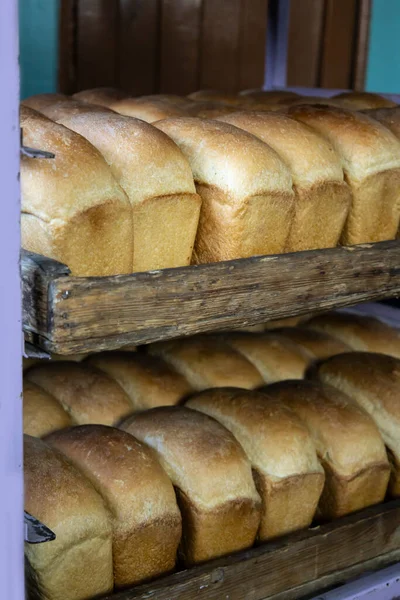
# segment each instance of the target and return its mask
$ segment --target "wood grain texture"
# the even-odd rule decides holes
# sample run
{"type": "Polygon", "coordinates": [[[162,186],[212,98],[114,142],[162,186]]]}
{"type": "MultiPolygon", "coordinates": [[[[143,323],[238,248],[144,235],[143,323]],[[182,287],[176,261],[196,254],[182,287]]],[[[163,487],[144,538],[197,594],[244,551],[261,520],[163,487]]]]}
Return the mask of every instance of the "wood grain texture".
{"type": "Polygon", "coordinates": [[[160,93],[172,93],[186,95],[199,89],[199,67],[202,0],[162,0],[161,7],[161,30],[160,93]]]}
{"type": "Polygon", "coordinates": [[[117,39],[118,13],[118,2],[114,0],[84,0],[77,3],[77,79],[76,86],[78,90],[104,86],[118,86],[117,75],[118,45],[117,39]]]}
{"type": "Polygon", "coordinates": [[[119,53],[118,74],[120,87],[134,95],[144,95],[158,92],[159,62],[159,53],[160,45],[159,34],[160,6],[159,0],[119,0],[119,53]]]}
{"type": "Polygon", "coordinates": [[[203,10],[199,89],[214,89],[226,91],[239,91],[238,67],[239,63],[239,51],[240,47],[239,40],[240,32],[241,0],[203,0],[203,10]]]}
{"type": "Polygon", "coordinates": [[[77,26],[76,15],[76,0],[60,0],[59,31],[58,77],[58,89],[61,93],[70,94],[75,93],[76,67],[76,32],[77,26]]]}
{"type": "Polygon", "coordinates": [[[302,86],[317,87],[319,84],[319,71],[321,58],[324,17],[325,0],[303,0],[300,2],[291,2],[290,9],[290,15],[288,47],[287,74],[287,80],[288,86],[302,86]]]}
{"type": "Polygon", "coordinates": [[[372,508],[323,526],[288,536],[280,540],[173,575],[156,582],[113,595],[109,600],[147,600],[152,597],[161,600],[192,600],[199,597],[208,600],[220,600],[225,597],[231,600],[247,600],[251,589],[251,600],[299,600],[304,594],[319,590],[371,569],[394,563],[400,558],[400,500],[388,504],[372,508]]]}
{"type": "Polygon", "coordinates": [[[353,79],[353,89],[360,91],[364,91],[367,65],[368,60],[369,38],[370,23],[371,17],[372,4],[371,0],[359,0],[357,24],[357,38],[353,79]]]}
{"type": "Polygon", "coordinates": [[[55,277],[48,286],[47,307],[36,296],[42,297],[42,288],[36,289],[36,280],[24,281],[24,301],[28,320],[24,328],[39,334],[41,347],[46,351],[61,354],[115,349],[125,344],[141,344],[219,329],[245,326],[310,312],[352,305],[369,300],[394,297],[400,294],[400,241],[384,243],[238,260],[205,265],[102,278],[55,277]],[[51,315],[47,330],[42,327],[47,318],[46,311],[51,315]]]}
{"type": "Polygon", "coordinates": [[[266,41],[267,29],[268,0],[241,0],[241,9],[239,39],[238,90],[257,88],[262,88],[264,81],[266,41]]]}
{"type": "Polygon", "coordinates": [[[320,86],[327,88],[339,88],[346,89],[351,88],[354,63],[354,55],[356,35],[357,0],[325,0],[326,4],[322,55],[320,67],[320,86]]]}

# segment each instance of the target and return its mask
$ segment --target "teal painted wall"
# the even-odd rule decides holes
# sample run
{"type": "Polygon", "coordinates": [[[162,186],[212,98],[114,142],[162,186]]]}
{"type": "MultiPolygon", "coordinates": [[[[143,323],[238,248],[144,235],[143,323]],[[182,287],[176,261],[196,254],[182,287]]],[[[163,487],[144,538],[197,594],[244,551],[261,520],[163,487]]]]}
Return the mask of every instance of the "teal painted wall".
{"type": "Polygon", "coordinates": [[[21,78],[21,97],[24,98],[33,94],[56,91],[57,87],[58,51],[58,28],[59,0],[19,0],[20,22],[20,56],[21,78]]]}
{"type": "Polygon", "coordinates": [[[373,91],[396,94],[400,94],[400,0],[373,0],[372,5],[372,17],[370,27],[370,41],[368,61],[366,77],[366,90],[373,91]]]}

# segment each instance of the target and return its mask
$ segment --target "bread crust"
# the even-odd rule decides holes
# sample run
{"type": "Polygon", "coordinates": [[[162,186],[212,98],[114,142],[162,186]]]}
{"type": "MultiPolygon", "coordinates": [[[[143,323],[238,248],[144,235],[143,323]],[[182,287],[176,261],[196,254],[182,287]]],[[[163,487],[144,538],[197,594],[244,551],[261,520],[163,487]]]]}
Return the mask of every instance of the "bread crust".
{"type": "Polygon", "coordinates": [[[73,424],[73,420],[54,397],[32,382],[24,380],[23,389],[23,429],[25,434],[35,437],[42,437],[56,430],[65,428],[73,424]]]}

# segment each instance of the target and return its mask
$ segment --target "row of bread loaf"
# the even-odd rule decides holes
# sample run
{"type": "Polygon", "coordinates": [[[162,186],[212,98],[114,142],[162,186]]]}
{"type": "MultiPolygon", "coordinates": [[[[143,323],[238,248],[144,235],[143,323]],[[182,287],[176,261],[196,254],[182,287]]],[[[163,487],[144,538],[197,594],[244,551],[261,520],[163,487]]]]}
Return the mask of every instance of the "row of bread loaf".
{"type": "MultiPolygon", "coordinates": [[[[399,176],[400,170],[400,141],[395,129],[387,124],[392,117],[378,117],[384,112],[398,119],[399,108],[381,108],[371,116],[338,106],[304,105],[299,102],[285,106],[285,111],[271,111],[269,101],[264,100],[266,110],[260,110],[250,101],[212,119],[163,113],[153,125],[144,121],[142,113],[120,107],[121,101],[135,107],[139,102],[172,106],[172,98],[116,100],[105,92],[88,91],[72,98],[36,97],[27,100],[21,108],[21,124],[26,145],[55,152],[55,159],[42,161],[22,156],[21,173],[22,205],[22,243],[25,248],[64,262],[75,275],[109,275],[277,253],[393,239],[397,233],[400,217],[399,176]]],[[[193,99],[185,99],[185,103],[200,104],[193,99]]]]}
{"type": "Polygon", "coordinates": [[[174,569],[178,557],[179,566],[190,566],[308,526],[315,520],[332,519],[383,501],[386,495],[400,495],[400,360],[387,355],[353,352],[336,355],[319,363],[308,380],[283,381],[266,386],[257,391],[234,387],[221,387],[194,393],[183,406],[163,406],[135,413],[120,422],[118,428],[101,425],[79,425],[54,432],[43,439],[25,436],[25,509],[50,527],[56,534],[56,541],[27,547],[27,554],[51,600],[81,600],[154,577],[174,569]]]}

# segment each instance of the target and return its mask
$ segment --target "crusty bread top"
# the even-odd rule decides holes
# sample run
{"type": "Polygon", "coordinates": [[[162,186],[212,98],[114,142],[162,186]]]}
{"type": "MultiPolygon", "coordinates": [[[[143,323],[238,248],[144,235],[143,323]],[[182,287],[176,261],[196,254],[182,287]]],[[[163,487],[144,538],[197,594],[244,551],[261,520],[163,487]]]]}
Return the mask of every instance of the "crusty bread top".
{"type": "Polygon", "coordinates": [[[323,332],[335,337],[354,350],[380,353],[394,356],[400,358],[400,332],[396,329],[389,326],[377,319],[371,317],[335,312],[324,314],[317,316],[304,323],[304,327],[323,332]]]}
{"type": "Polygon", "coordinates": [[[245,98],[241,98],[238,94],[234,93],[226,92],[215,90],[199,90],[188,95],[188,98],[194,101],[211,101],[234,105],[240,104],[245,98]]]}
{"type": "Polygon", "coordinates": [[[62,554],[77,544],[82,543],[93,537],[103,537],[111,534],[111,526],[108,513],[100,496],[86,477],[70,463],[64,455],[41,440],[24,435],[24,468],[25,510],[37,518],[52,530],[56,535],[56,539],[50,543],[42,545],[47,551],[42,553],[42,559],[45,563],[52,559],[63,559],[62,554]]]}
{"type": "Polygon", "coordinates": [[[83,114],[97,112],[105,112],[113,115],[111,109],[97,105],[77,101],[79,100],[72,100],[68,102],[57,102],[48,106],[42,110],[42,113],[50,119],[56,122],[61,122],[62,119],[66,117],[78,114],[83,114]]]}
{"type": "Polygon", "coordinates": [[[224,342],[207,336],[195,336],[197,337],[185,338],[152,344],[147,347],[149,353],[159,356],[172,366],[187,379],[194,390],[201,390],[212,387],[221,387],[230,386],[253,389],[263,384],[263,379],[257,369],[243,356],[224,342]]]}
{"type": "Polygon", "coordinates": [[[23,111],[21,115],[24,143],[28,146],[55,153],[55,158],[50,160],[38,160],[22,156],[21,162],[21,202],[23,211],[34,215],[46,222],[58,220],[68,221],[81,212],[110,200],[116,200],[129,206],[127,197],[113,176],[109,167],[100,152],[83,137],[61,125],[53,122],[45,117],[23,111]]]}
{"type": "Polygon", "coordinates": [[[339,99],[343,102],[343,106],[356,110],[390,107],[396,107],[396,103],[378,94],[369,92],[361,92],[352,91],[348,92],[343,92],[333,97],[339,99]]]}
{"type": "Polygon", "coordinates": [[[277,400],[270,398],[266,401],[265,394],[233,388],[218,388],[204,391],[192,397],[186,404],[190,408],[200,411],[216,419],[229,429],[240,443],[245,451],[254,468],[274,480],[312,472],[323,472],[317,457],[315,447],[307,429],[293,412],[277,400]]]}
{"type": "Polygon", "coordinates": [[[400,138],[400,107],[393,108],[389,108],[369,109],[362,112],[367,115],[375,119],[384,125],[391,130],[394,135],[398,138],[400,138]]]}
{"type": "Polygon", "coordinates": [[[319,365],[314,375],[321,381],[332,385],[341,390],[367,410],[378,425],[387,445],[396,454],[398,461],[400,457],[400,360],[390,356],[374,353],[353,352],[332,357],[319,365]]]}
{"type": "Polygon", "coordinates": [[[63,94],[55,93],[46,93],[34,95],[22,100],[21,105],[28,107],[40,112],[47,107],[57,102],[62,102],[67,103],[71,101],[71,97],[63,94]]]}
{"type": "Polygon", "coordinates": [[[168,516],[180,519],[172,484],[161,467],[153,451],[126,432],[110,427],[98,425],[83,425],[56,432],[46,437],[45,441],[65,455],[91,482],[104,499],[116,522],[117,529],[121,531],[132,529],[132,522],[142,526],[168,516]]]}
{"type": "Polygon", "coordinates": [[[118,101],[110,105],[110,108],[119,114],[131,117],[135,117],[144,121],[151,123],[165,118],[181,116],[186,114],[185,108],[182,106],[167,100],[159,99],[155,98],[151,99],[133,98],[126,98],[126,99],[118,101]]]}
{"type": "Polygon", "coordinates": [[[343,182],[344,176],[340,158],[328,141],[309,127],[283,114],[270,112],[240,112],[219,117],[218,120],[234,125],[256,136],[273,148],[290,168],[294,184],[305,187],[309,187],[319,183],[324,183],[328,181],[343,182]]]}
{"type": "Polygon", "coordinates": [[[140,120],[115,114],[97,113],[89,113],[64,118],[62,121],[64,125],[85,137],[101,152],[107,161],[115,177],[126,192],[132,205],[154,197],[180,193],[192,194],[196,192],[192,174],[189,163],[177,146],[168,136],[151,125],[140,120]]]}
{"type": "Polygon", "coordinates": [[[200,102],[192,102],[191,105],[184,107],[189,116],[195,117],[206,118],[212,119],[226,114],[229,114],[236,111],[238,108],[232,105],[223,104],[218,102],[207,101],[200,102]]]}
{"type": "Polygon", "coordinates": [[[67,412],[71,415],[75,422],[80,424],[93,423],[111,425],[130,413],[133,409],[128,397],[119,384],[104,373],[85,363],[63,362],[56,362],[34,365],[25,375],[26,379],[36,384],[56,398],[67,412]]]}
{"type": "Polygon", "coordinates": [[[291,191],[292,185],[291,175],[288,168],[275,151],[254,136],[238,128],[228,124],[211,120],[192,118],[188,117],[159,121],[155,125],[175,141],[189,160],[196,183],[213,185],[219,188],[229,195],[231,202],[239,201],[246,197],[267,192],[275,193],[291,191]]]}
{"type": "Polygon", "coordinates": [[[152,94],[148,95],[144,95],[134,98],[141,102],[148,101],[158,101],[167,102],[178,106],[185,107],[194,103],[187,98],[187,97],[174,94],[152,94]]]}
{"type": "Polygon", "coordinates": [[[320,331],[299,327],[284,327],[275,331],[277,334],[286,338],[297,344],[312,355],[316,359],[324,359],[334,355],[350,351],[350,347],[339,339],[320,331]]]}
{"type": "Polygon", "coordinates": [[[87,102],[92,104],[96,104],[102,106],[109,107],[115,102],[123,99],[129,96],[129,95],[121,90],[109,87],[98,87],[100,88],[95,88],[81,91],[74,94],[72,97],[82,102],[87,102]]]}
{"type": "Polygon", "coordinates": [[[355,182],[361,181],[367,177],[381,171],[400,167],[400,142],[386,127],[364,114],[353,111],[335,107],[321,106],[291,106],[287,113],[294,118],[314,128],[327,138],[342,158],[343,167],[349,178],[355,182]]]}
{"type": "Polygon", "coordinates": [[[369,415],[336,388],[313,381],[287,381],[274,384],[263,389],[271,397],[292,409],[306,424],[314,440],[318,454],[324,464],[330,465],[333,470],[346,477],[351,477],[372,464],[387,463],[385,448],[377,427],[369,415]]]}
{"type": "Polygon", "coordinates": [[[182,407],[158,407],[132,416],[121,424],[121,428],[130,433],[156,450],[160,462],[174,485],[187,495],[190,501],[202,509],[210,510],[222,503],[232,500],[249,498],[256,502],[260,501],[252,477],[251,466],[241,446],[227,429],[211,418],[197,411],[182,407]]]}
{"type": "Polygon", "coordinates": [[[106,352],[90,356],[87,362],[103,371],[118,382],[128,395],[135,410],[139,410],[164,405],[173,405],[177,403],[191,392],[192,388],[183,376],[173,369],[159,357],[147,355],[142,353],[112,352],[106,352]]]}
{"type": "Polygon", "coordinates": [[[239,96],[249,97],[258,101],[263,101],[274,104],[291,99],[295,99],[300,96],[296,93],[291,91],[285,90],[272,90],[250,89],[240,91],[239,96]]]}
{"type": "Polygon", "coordinates": [[[72,419],[55,398],[35,384],[29,381],[25,380],[23,386],[23,426],[25,434],[36,437],[41,437],[53,431],[67,427],[73,424],[72,419]]]}

